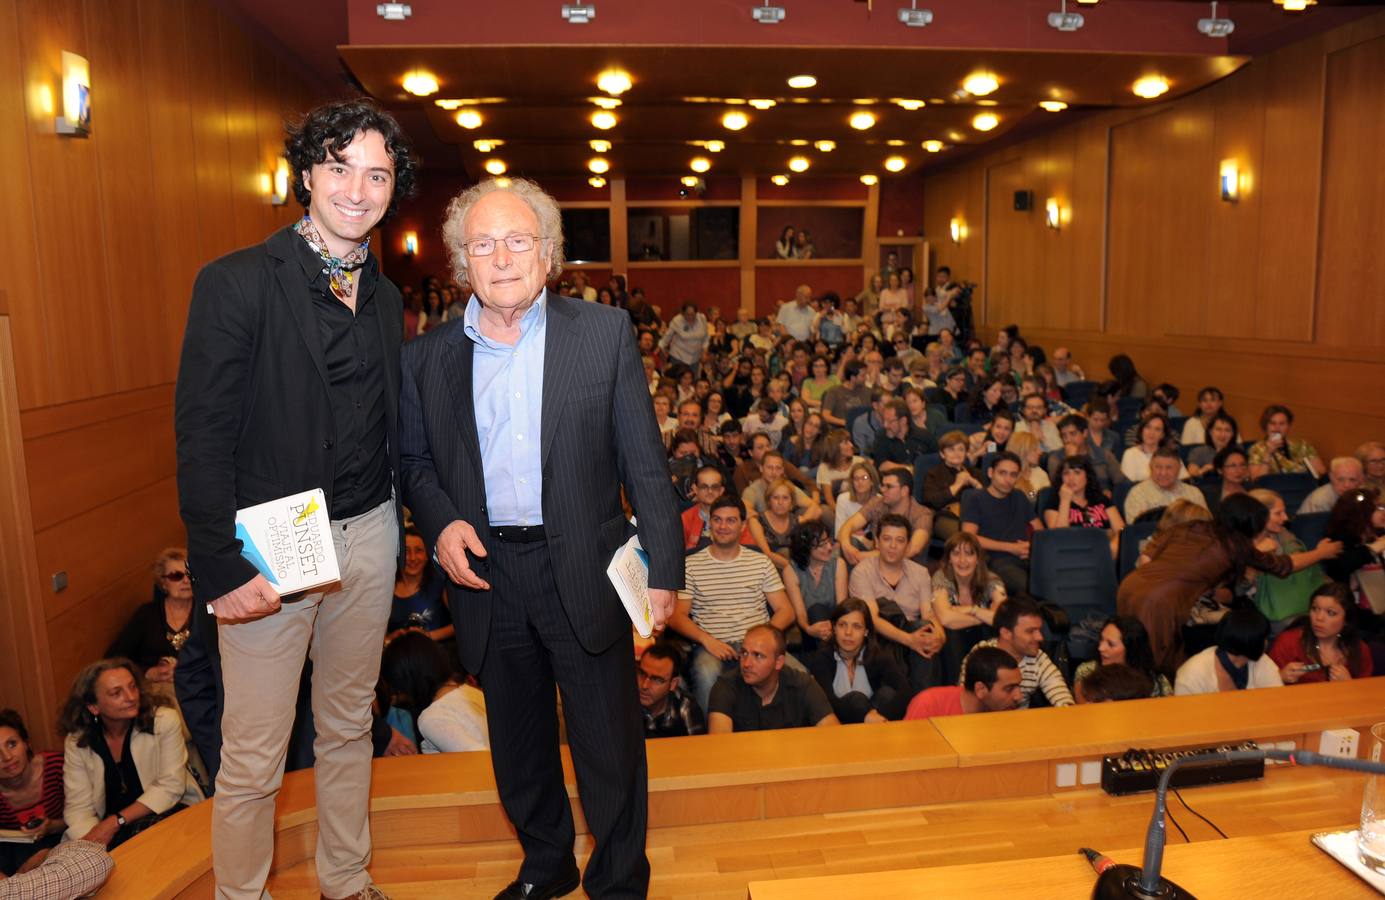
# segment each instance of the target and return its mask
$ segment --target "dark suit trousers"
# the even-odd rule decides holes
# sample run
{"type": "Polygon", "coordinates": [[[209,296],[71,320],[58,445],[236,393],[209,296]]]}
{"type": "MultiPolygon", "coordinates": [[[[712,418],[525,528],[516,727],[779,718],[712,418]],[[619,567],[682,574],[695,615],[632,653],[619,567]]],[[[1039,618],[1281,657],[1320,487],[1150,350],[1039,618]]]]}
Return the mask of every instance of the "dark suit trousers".
{"type": "Polygon", "coordinates": [[[540,885],[562,877],[573,865],[574,824],[561,769],[554,685],[559,687],[582,808],[595,844],[584,878],[585,891],[593,898],[646,897],[650,869],[645,853],[647,814],[647,769],[635,677],[633,642],[629,634],[599,654],[590,654],[581,647],[561,606],[546,542],[519,544],[491,540],[486,574],[493,588],[490,637],[479,677],[486,697],[491,751],[500,797],[526,853],[519,880],[540,885]]]}

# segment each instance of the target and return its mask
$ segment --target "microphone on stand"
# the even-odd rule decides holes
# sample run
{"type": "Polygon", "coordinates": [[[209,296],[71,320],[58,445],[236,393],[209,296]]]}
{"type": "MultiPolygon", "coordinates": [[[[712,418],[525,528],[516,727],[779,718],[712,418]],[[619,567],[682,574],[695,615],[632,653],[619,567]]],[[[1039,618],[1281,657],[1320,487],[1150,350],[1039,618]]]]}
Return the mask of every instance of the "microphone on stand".
{"type": "Polygon", "coordinates": [[[1097,881],[1092,894],[1093,900],[1195,900],[1194,895],[1161,875],[1163,853],[1166,836],[1165,815],[1168,791],[1173,774],[1185,763],[1253,761],[1267,759],[1281,760],[1294,765],[1319,765],[1378,775],[1385,775],[1385,763],[1325,755],[1306,750],[1266,749],[1207,752],[1177,759],[1164,770],[1159,781],[1151,820],[1147,830],[1142,867],[1115,865],[1104,870],[1097,881]]]}

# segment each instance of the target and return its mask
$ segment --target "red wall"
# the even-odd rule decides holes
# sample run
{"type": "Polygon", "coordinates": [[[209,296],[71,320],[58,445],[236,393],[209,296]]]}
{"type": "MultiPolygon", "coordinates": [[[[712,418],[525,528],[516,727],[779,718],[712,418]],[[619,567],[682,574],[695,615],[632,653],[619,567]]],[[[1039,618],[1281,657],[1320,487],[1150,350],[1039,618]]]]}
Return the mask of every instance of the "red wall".
{"type": "Polygon", "coordinates": [[[882,180],[879,193],[879,211],[877,237],[886,238],[921,236],[923,232],[924,176],[920,173],[899,179],[887,177],[882,180]]]}
{"type": "Polygon", "coordinates": [[[792,176],[788,184],[781,186],[776,185],[767,177],[757,178],[757,199],[762,200],[776,201],[787,200],[858,200],[864,204],[868,197],[868,188],[856,178],[825,176],[792,176]]]}
{"type": "Polygon", "coordinates": [[[659,307],[665,321],[673,316],[685,301],[693,301],[701,311],[712,305],[718,306],[723,317],[732,320],[739,305],[740,269],[733,267],[713,268],[637,268],[627,273],[628,288],[644,288],[647,301],[659,307]]]}
{"type": "Polygon", "coordinates": [[[740,201],[741,196],[741,182],[739,177],[727,176],[703,176],[706,187],[705,193],[699,197],[686,198],[679,195],[680,190],[685,190],[679,179],[671,176],[664,178],[632,178],[627,181],[626,190],[627,204],[642,203],[654,201],[691,199],[740,201]]]}
{"type": "Polygon", "coordinates": [[[760,207],[758,211],[756,242],[756,259],[776,259],[775,246],[786,225],[792,225],[800,231],[807,230],[812,238],[818,258],[844,259],[859,258],[862,252],[865,207],[851,207],[796,206],[792,207],[760,207]]]}
{"type": "Polygon", "coordinates": [[[755,275],[755,302],[754,307],[756,316],[772,316],[777,310],[778,300],[791,300],[798,285],[808,284],[816,296],[830,289],[844,297],[856,295],[862,288],[862,270],[860,266],[844,265],[840,266],[778,266],[757,268],[755,275]]]}

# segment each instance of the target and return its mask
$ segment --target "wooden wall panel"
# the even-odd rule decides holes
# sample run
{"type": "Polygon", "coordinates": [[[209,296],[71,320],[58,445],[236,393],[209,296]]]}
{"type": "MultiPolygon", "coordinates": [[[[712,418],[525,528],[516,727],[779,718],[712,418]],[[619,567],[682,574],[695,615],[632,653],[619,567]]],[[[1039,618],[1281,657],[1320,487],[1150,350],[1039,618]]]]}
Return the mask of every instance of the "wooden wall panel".
{"type": "Polygon", "coordinates": [[[1385,340],[1385,252],[1385,168],[1380,165],[1380,151],[1385,138],[1385,36],[1334,52],[1327,60],[1326,102],[1318,297],[1319,301],[1318,334],[1322,342],[1380,347],[1385,340]]]}
{"type": "Polygon", "coordinates": [[[184,6],[190,89],[190,116],[193,126],[193,155],[197,184],[196,200],[203,228],[199,229],[200,249],[198,260],[209,261],[237,248],[233,227],[234,207],[232,198],[227,101],[220,44],[220,31],[231,26],[222,22],[211,7],[194,3],[184,6]]]}
{"type": "Polygon", "coordinates": [[[1032,297],[1035,269],[1041,261],[1033,227],[1035,210],[1020,211],[1014,210],[1014,192],[1034,187],[1027,174],[1024,157],[993,164],[986,171],[988,190],[985,218],[987,224],[986,265],[983,282],[987,285],[988,315],[991,320],[1001,324],[1034,318],[1034,311],[1026,307],[1026,300],[1032,297]]]}
{"type": "MultiPolygon", "coordinates": [[[[1095,331],[1102,328],[1104,312],[1104,271],[1106,231],[1108,149],[1108,130],[1101,122],[1081,122],[1075,129],[1074,164],[1071,222],[1064,227],[1071,253],[1064,258],[1072,273],[1071,289],[1066,298],[1066,326],[1072,331],[1095,331]]],[[[1064,306],[1064,298],[1051,296],[1053,306],[1064,306]]]]}
{"type": "MultiPolygon", "coordinates": [[[[1260,257],[1260,229],[1262,205],[1259,191],[1253,189],[1262,170],[1264,118],[1264,66],[1249,66],[1237,78],[1227,79],[1208,90],[1214,116],[1212,141],[1206,156],[1199,161],[1189,187],[1195,194],[1187,199],[1206,209],[1209,220],[1201,231],[1207,241],[1206,298],[1200,309],[1201,319],[1193,333],[1217,336],[1254,337],[1256,317],[1250,308],[1255,300],[1260,257]],[[1220,164],[1223,159],[1236,159],[1240,170],[1248,173],[1245,190],[1236,202],[1221,201],[1219,191],[1220,164]]],[[[1300,306],[1298,334],[1303,335],[1310,326],[1309,308],[1300,306]]]]}

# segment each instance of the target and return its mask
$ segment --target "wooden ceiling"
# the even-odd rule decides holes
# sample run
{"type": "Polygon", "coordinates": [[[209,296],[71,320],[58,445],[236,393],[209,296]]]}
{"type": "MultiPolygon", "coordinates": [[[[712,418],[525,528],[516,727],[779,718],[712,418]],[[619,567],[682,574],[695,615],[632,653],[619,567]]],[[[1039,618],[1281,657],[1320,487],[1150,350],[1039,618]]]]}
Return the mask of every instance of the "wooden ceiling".
{"type": "Polygon", "coordinates": [[[920,144],[928,139],[963,148],[989,141],[1017,127],[1032,128],[1088,108],[1145,104],[1130,91],[1137,78],[1159,73],[1172,83],[1166,98],[1185,94],[1233,72],[1248,56],[1161,53],[1116,53],[877,47],[612,46],[591,45],[486,47],[342,46],[339,54],[360,85],[389,108],[422,111],[437,138],[455,148],[455,159],[431,161],[481,177],[486,159],[502,159],[511,174],[541,176],[586,174],[591,139],[611,140],[610,175],[687,176],[691,157],[708,156],[714,174],[769,175],[788,172],[788,158],[802,154],[810,160],[809,174],[856,175],[870,172],[889,177],[882,163],[890,155],[905,157],[904,175],[947,160],[954,149],[930,155],[920,144]],[[618,124],[605,132],[590,123],[598,73],[613,66],[631,74],[634,84],[614,111],[618,124]],[[420,68],[436,76],[441,90],[425,99],[404,92],[402,76],[420,68]],[[981,99],[961,91],[964,78],[978,69],[995,73],[1001,86],[981,99]],[[455,112],[437,107],[436,99],[486,101],[468,105],[484,120],[476,130],[459,126],[455,112]],[[732,109],[746,113],[751,123],[738,133],[722,127],[721,116],[732,109]],[[865,109],[877,116],[874,127],[860,132],[847,123],[852,113],[865,109]],[[972,128],[972,118],[980,112],[994,112],[1000,124],[988,133],[972,128]],[[805,91],[788,88],[788,76],[812,73],[818,85],[805,91]],[[1052,98],[1068,102],[1069,112],[1045,113],[1036,104],[1052,98]],[[478,138],[504,141],[494,152],[481,153],[472,146],[478,138]],[[722,153],[708,153],[692,143],[716,139],[726,142],[722,153]],[[925,100],[925,107],[911,112],[891,102],[892,98],[925,100]],[[759,110],[736,100],[775,99],[774,108],[759,110]],[[835,141],[836,150],[822,153],[810,145],[821,140],[835,141]]]}

